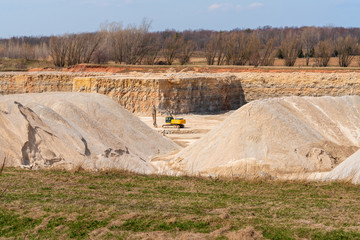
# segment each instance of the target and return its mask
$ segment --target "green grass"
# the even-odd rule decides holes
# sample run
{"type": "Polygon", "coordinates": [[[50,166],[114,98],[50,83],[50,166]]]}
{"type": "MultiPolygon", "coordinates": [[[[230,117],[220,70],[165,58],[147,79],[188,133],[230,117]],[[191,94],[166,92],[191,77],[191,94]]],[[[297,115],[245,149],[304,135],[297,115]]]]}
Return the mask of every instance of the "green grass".
{"type": "Polygon", "coordinates": [[[26,171],[8,167],[0,177],[0,190],[9,185],[7,193],[0,199],[0,238],[81,239],[87,238],[110,239],[142,238],[148,236],[155,238],[175,238],[183,236],[190,238],[225,239],[232,233],[253,235],[251,231],[243,230],[251,227],[259,235],[269,239],[360,239],[360,186],[343,183],[315,183],[297,182],[226,180],[214,180],[205,178],[137,175],[118,171],[93,173],[89,172],[39,171],[26,171]]]}

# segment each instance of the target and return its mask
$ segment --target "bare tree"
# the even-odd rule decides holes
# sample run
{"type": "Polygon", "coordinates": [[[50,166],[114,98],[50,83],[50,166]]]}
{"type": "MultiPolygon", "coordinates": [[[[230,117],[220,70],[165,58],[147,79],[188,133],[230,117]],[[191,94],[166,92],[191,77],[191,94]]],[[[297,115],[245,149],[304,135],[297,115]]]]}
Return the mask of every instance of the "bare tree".
{"type": "Polygon", "coordinates": [[[265,44],[261,44],[260,38],[254,32],[250,38],[249,43],[248,41],[249,60],[249,64],[255,66],[270,66],[274,64],[275,56],[274,46],[275,44],[275,39],[273,38],[268,40],[265,44]]]}
{"type": "Polygon", "coordinates": [[[314,53],[315,59],[315,65],[322,67],[324,67],[328,66],[329,61],[331,57],[331,55],[333,51],[332,47],[333,45],[332,41],[329,39],[327,40],[318,42],[316,46],[315,47],[314,53]]]}
{"type": "Polygon", "coordinates": [[[282,41],[280,49],[282,53],[285,60],[285,66],[294,66],[295,63],[298,56],[298,54],[301,49],[301,43],[298,37],[298,36],[295,35],[291,33],[290,34],[289,33],[283,41],[282,41]]]}
{"type": "Polygon", "coordinates": [[[106,63],[109,59],[108,54],[106,52],[103,48],[98,48],[100,49],[96,50],[92,56],[91,62],[98,64],[102,64],[106,63]]]}
{"type": "Polygon", "coordinates": [[[249,65],[252,65],[256,67],[260,65],[262,60],[261,51],[261,44],[259,38],[257,37],[255,31],[250,37],[250,38],[247,45],[247,49],[249,53],[249,65]]]}
{"type": "Polygon", "coordinates": [[[56,37],[52,36],[50,40],[50,56],[52,57],[54,65],[58,67],[64,67],[66,63],[66,58],[68,49],[67,44],[66,38],[64,37],[56,37]]]}
{"type": "Polygon", "coordinates": [[[142,60],[149,50],[150,50],[151,46],[149,46],[150,39],[150,35],[148,33],[151,23],[145,19],[139,27],[133,26],[127,28],[124,32],[125,47],[124,50],[124,59],[127,64],[138,64],[142,62],[142,60]]]}
{"type": "Polygon", "coordinates": [[[17,59],[22,58],[26,60],[31,60],[35,58],[34,49],[34,47],[24,38],[18,38],[20,39],[15,38],[11,38],[5,45],[5,56],[9,57],[10,58],[17,59]]]}
{"type": "Polygon", "coordinates": [[[6,53],[6,49],[5,44],[1,44],[0,47],[0,57],[5,57],[6,56],[5,51],[6,53]]]}
{"type": "MultiPolygon", "coordinates": [[[[331,38],[335,56],[339,57],[339,66],[348,66],[357,53],[356,47],[357,43],[354,39],[360,39],[360,28],[325,27],[275,28],[268,26],[252,30],[248,29],[244,30],[237,29],[229,32],[219,32],[207,30],[189,30],[176,34],[174,30],[168,30],[161,32],[149,32],[150,23],[145,20],[142,24],[125,26],[118,23],[105,24],[100,32],[59,36],[57,40],[49,37],[13,37],[9,39],[0,39],[0,57],[31,59],[47,59],[50,55],[57,66],[64,66],[90,62],[103,63],[110,60],[121,63],[134,64],[155,64],[162,55],[168,64],[172,64],[177,59],[186,61],[187,55],[192,52],[182,48],[181,39],[190,40],[196,45],[196,49],[205,57],[208,64],[224,64],[241,65],[248,64],[256,66],[265,65],[272,65],[274,61],[273,50],[279,49],[278,53],[288,66],[294,65],[300,51],[306,59],[306,65],[308,65],[311,57],[313,57],[316,44],[331,38]],[[66,56],[64,61],[64,51],[66,56]]],[[[316,61],[320,64],[319,55],[316,61]]]]}
{"type": "Polygon", "coordinates": [[[358,46],[358,39],[349,35],[344,38],[343,37],[339,37],[336,44],[336,50],[338,55],[339,65],[342,67],[348,67],[351,63],[356,53],[358,46]]]}
{"type": "Polygon", "coordinates": [[[114,59],[119,63],[124,62],[127,64],[140,64],[147,53],[152,48],[149,44],[151,39],[148,31],[151,24],[148,20],[144,19],[141,25],[138,27],[135,25],[130,25],[124,29],[120,23],[114,23],[106,24],[102,26],[103,32],[107,32],[109,35],[111,46],[112,51],[114,59]]]}
{"type": "Polygon", "coordinates": [[[224,63],[225,55],[225,50],[224,39],[223,35],[224,35],[222,31],[220,31],[217,35],[216,43],[217,55],[217,65],[220,65],[224,63]]]}
{"type": "Polygon", "coordinates": [[[163,48],[162,52],[166,62],[168,65],[172,65],[172,64],[179,53],[179,44],[180,42],[178,33],[174,33],[176,34],[173,36],[171,36],[165,39],[163,48]]]}
{"type": "Polygon", "coordinates": [[[46,42],[42,42],[38,45],[35,45],[34,49],[35,59],[47,59],[47,58],[49,55],[49,47],[47,43],[46,42]]]}
{"type": "Polygon", "coordinates": [[[225,58],[226,64],[231,65],[245,65],[246,63],[249,59],[249,52],[247,48],[248,42],[248,38],[246,33],[242,32],[231,32],[226,36],[225,43],[225,58]]]}
{"type": "Polygon", "coordinates": [[[114,54],[113,55],[112,40],[110,34],[107,30],[106,24],[102,24],[100,27],[100,31],[96,32],[96,36],[94,42],[94,46],[97,41],[96,42],[96,38],[100,38],[99,39],[98,43],[94,51],[91,56],[90,62],[93,62],[98,64],[102,64],[108,62],[110,59],[115,60],[112,58],[114,54]]]}
{"type": "Polygon", "coordinates": [[[72,66],[80,63],[81,59],[81,51],[82,53],[84,46],[85,48],[85,43],[80,39],[81,37],[77,35],[67,35],[64,40],[66,41],[67,50],[66,59],[68,66],[72,66]]]}
{"type": "Polygon", "coordinates": [[[262,57],[260,65],[263,66],[271,66],[274,64],[275,58],[275,53],[274,48],[276,40],[274,38],[270,38],[272,39],[269,39],[265,45],[265,46],[262,51],[262,57]]]}
{"type": "Polygon", "coordinates": [[[205,45],[204,52],[206,60],[208,65],[214,65],[216,56],[217,54],[217,48],[216,37],[213,35],[210,39],[205,45]]]}
{"type": "Polygon", "coordinates": [[[112,54],[113,60],[120,63],[123,62],[124,54],[125,43],[123,32],[123,27],[121,23],[111,22],[113,23],[106,23],[101,26],[102,31],[103,35],[106,35],[109,43],[109,50],[112,54]]]}
{"type": "MultiPolygon", "coordinates": [[[[357,58],[358,66],[360,66],[360,56],[359,54],[357,58]]],[[[358,49],[357,52],[360,53],[360,45],[358,45],[358,49]]]]}
{"type": "Polygon", "coordinates": [[[80,61],[83,63],[90,63],[94,53],[99,49],[103,36],[100,32],[95,32],[97,33],[89,33],[81,34],[80,37],[80,42],[81,40],[84,44],[84,47],[82,48],[81,59],[80,61]]]}
{"type": "Polygon", "coordinates": [[[81,63],[89,63],[92,56],[98,47],[101,39],[99,34],[92,34],[89,33],[85,34],[78,34],[66,35],[55,37],[50,38],[50,55],[52,56],[55,66],[63,67],[67,64],[68,66],[72,66],[81,63]]]}
{"type": "Polygon", "coordinates": [[[310,57],[312,57],[314,53],[314,50],[315,46],[319,40],[320,36],[319,31],[314,27],[307,27],[309,28],[305,28],[301,34],[302,45],[303,47],[304,55],[306,59],[306,66],[310,65],[309,64],[310,57]]]}
{"type": "Polygon", "coordinates": [[[186,41],[183,37],[179,39],[179,53],[178,58],[181,65],[182,65],[186,64],[190,62],[190,59],[195,50],[196,46],[194,42],[190,40],[188,40],[186,41]]]}
{"type": "Polygon", "coordinates": [[[219,65],[223,64],[225,56],[224,36],[223,38],[224,33],[221,30],[219,33],[215,33],[211,34],[210,38],[206,44],[204,49],[205,55],[207,62],[208,65],[212,65],[215,64],[215,59],[217,58],[216,64],[219,65]]]}
{"type": "Polygon", "coordinates": [[[35,50],[34,46],[32,46],[28,43],[24,41],[23,41],[20,46],[20,57],[26,60],[34,60],[35,58],[35,50]]]}
{"type": "Polygon", "coordinates": [[[7,57],[15,59],[16,58],[20,58],[21,53],[19,52],[21,51],[20,48],[19,43],[14,40],[15,39],[10,39],[6,44],[6,52],[5,54],[7,57]]]}
{"type": "Polygon", "coordinates": [[[159,55],[161,48],[161,40],[159,35],[155,33],[148,33],[149,37],[149,41],[148,44],[149,48],[144,57],[143,62],[145,64],[149,65],[153,65],[157,63],[159,59],[159,55]]]}

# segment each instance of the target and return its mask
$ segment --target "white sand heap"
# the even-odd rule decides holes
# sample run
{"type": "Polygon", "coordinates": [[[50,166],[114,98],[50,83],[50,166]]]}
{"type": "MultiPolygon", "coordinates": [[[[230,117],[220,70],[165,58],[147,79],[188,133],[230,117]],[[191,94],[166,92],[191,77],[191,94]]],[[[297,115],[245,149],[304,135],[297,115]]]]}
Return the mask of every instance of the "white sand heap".
{"type": "Polygon", "coordinates": [[[325,176],[324,180],[335,180],[346,181],[351,182],[355,184],[360,184],[360,149],[344,161],[338,166],[325,176]]]}
{"type": "Polygon", "coordinates": [[[345,96],[343,97],[288,97],[255,101],[248,104],[237,110],[215,129],[211,131],[199,140],[172,157],[152,159],[152,163],[158,167],[158,172],[173,173],[236,176],[278,176],[283,175],[330,171],[360,148],[360,96],[345,96]]]}
{"type": "Polygon", "coordinates": [[[148,160],[155,155],[168,153],[178,148],[176,144],[158,134],[110,98],[99,94],[67,93],[42,93],[38,94],[31,94],[0,96],[0,156],[7,156],[7,165],[12,166],[37,167],[56,167],[70,169],[80,166],[86,169],[105,169],[109,168],[124,169],[142,173],[150,173],[154,171],[148,160]]]}

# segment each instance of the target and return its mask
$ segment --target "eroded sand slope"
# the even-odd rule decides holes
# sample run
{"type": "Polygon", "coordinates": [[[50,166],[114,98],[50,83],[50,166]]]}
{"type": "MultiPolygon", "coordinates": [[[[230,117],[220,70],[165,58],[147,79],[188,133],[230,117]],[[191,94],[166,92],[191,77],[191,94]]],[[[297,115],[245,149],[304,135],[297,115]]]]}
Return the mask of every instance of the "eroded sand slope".
{"type": "Polygon", "coordinates": [[[153,169],[148,162],[151,156],[168,153],[179,147],[168,139],[161,136],[151,129],[109,97],[98,94],[74,93],[43,93],[39,94],[9,95],[0,97],[0,155],[7,156],[7,165],[16,166],[22,166],[31,168],[38,167],[58,167],[69,169],[80,166],[86,169],[105,169],[109,168],[124,169],[142,173],[152,173],[153,169]]]}
{"type": "Polygon", "coordinates": [[[347,181],[351,182],[355,184],[360,184],[360,149],[344,161],[338,166],[325,176],[323,179],[328,180],[336,180],[347,181]]]}
{"type": "Polygon", "coordinates": [[[227,118],[224,122],[197,141],[174,156],[154,159],[152,163],[158,167],[159,172],[195,174],[212,174],[230,176],[260,176],[265,175],[278,176],[282,174],[318,172],[330,171],[360,148],[360,96],[345,96],[343,97],[288,97],[254,101],[242,107],[227,118]]]}

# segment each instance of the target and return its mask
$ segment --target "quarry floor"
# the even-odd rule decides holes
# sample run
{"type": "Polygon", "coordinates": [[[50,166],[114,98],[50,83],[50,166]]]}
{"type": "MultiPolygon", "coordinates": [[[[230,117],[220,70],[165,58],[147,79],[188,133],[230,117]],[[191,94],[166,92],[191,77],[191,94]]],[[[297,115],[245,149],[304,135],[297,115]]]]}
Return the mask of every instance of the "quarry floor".
{"type": "Polygon", "coordinates": [[[182,147],[185,147],[196,141],[211,130],[218,126],[225,119],[235,111],[230,111],[214,114],[184,114],[173,116],[187,119],[185,127],[180,129],[176,129],[162,128],[162,125],[165,124],[165,116],[157,116],[157,123],[158,127],[156,129],[153,125],[153,120],[151,116],[139,116],[140,120],[141,120],[147,125],[161,134],[165,134],[165,136],[169,138],[182,147]]]}

